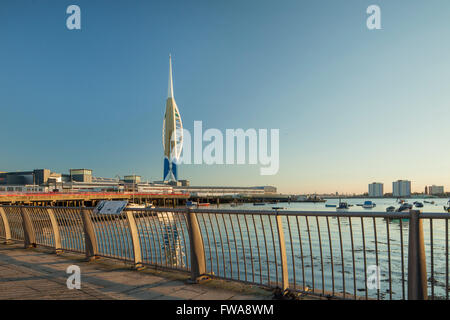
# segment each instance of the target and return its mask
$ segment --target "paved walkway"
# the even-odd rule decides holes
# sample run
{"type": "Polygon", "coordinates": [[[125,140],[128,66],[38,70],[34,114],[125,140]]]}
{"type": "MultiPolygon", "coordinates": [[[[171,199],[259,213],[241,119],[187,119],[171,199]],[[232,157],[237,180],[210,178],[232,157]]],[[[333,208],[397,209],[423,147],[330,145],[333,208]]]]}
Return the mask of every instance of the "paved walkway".
{"type": "Polygon", "coordinates": [[[68,300],[77,299],[179,299],[210,300],[247,299],[271,299],[272,292],[257,287],[219,280],[210,281],[203,284],[187,284],[188,275],[177,272],[163,272],[147,269],[140,271],[132,270],[130,266],[108,259],[102,259],[91,262],[84,261],[84,256],[66,253],[59,256],[46,249],[25,249],[19,244],[9,245],[0,244],[0,299],[64,299],[68,300]],[[81,289],[68,289],[66,283],[67,279],[70,275],[65,272],[69,265],[78,265],[81,270],[81,289]]]}

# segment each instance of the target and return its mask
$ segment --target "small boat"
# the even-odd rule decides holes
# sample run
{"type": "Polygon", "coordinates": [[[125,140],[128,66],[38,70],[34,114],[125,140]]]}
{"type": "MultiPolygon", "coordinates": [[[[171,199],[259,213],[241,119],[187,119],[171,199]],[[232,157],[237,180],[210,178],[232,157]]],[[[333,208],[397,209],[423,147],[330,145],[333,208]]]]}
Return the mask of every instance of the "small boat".
{"type": "Polygon", "coordinates": [[[368,200],[364,202],[362,206],[363,208],[368,209],[374,208],[376,205],[376,204],[369,200],[368,200]]]}
{"type": "Polygon", "coordinates": [[[126,208],[131,208],[131,209],[135,208],[140,209],[150,208],[154,208],[156,207],[152,204],[150,204],[144,205],[146,204],[141,204],[129,203],[126,208]]]}
{"type": "Polygon", "coordinates": [[[186,201],[186,207],[192,207],[197,206],[197,202],[193,201],[186,201]]]}
{"type": "Polygon", "coordinates": [[[272,207],[273,210],[280,210],[287,209],[285,207],[272,207]]]}
{"type": "Polygon", "coordinates": [[[198,206],[201,207],[205,207],[210,206],[210,203],[198,203],[198,206]]]}
{"type": "Polygon", "coordinates": [[[393,206],[390,206],[386,208],[386,212],[395,212],[396,210],[397,209],[393,206]]]}
{"type": "Polygon", "coordinates": [[[424,206],[423,203],[419,202],[414,202],[415,207],[422,208],[424,206]]]}
{"type": "Polygon", "coordinates": [[[255,206],[263,206],[266,204],[263,202],[256,202],[252,204],[255,206]]]}
{"type": "Polygon", "coordinates": [[[447,203],[447,206],[444,205],[444,210],[450,213],[450,199],[447,203]]]}
{"type": "Polygon", "coordinates": [[[403,203],[397,210],[397,212],[401,212],[407,210],[409,210],[413,208],[413,205],[408,203],[403,203]]]}
{"type": "Polygon", "coordinates": [[[329,204],[325,204],[325,207],[335,207],[338,205],[329,204]]]}
{"type": "Polygon", "coordinates": [[[336,206],[336,210],[344,210],[349,209],[349,206],[347,202],[343,202],[339,201],[339,203],[337,207],[336,206]]]}

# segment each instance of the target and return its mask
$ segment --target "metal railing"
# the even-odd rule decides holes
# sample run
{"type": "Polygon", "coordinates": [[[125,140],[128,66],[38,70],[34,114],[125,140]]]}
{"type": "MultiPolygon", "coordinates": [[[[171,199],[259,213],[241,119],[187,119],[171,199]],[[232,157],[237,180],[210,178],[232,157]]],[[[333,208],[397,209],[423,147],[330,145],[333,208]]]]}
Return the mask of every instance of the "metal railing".
{"type": "Polygon", "coordinates": [[[289,291],[322,296],[349,299],[448,299],[449,280],[448,221],[450,215],[443,213],[422,213],[413,210],[405,213],[365,212],[325,212],[195,209],[181,208],[127,209],[119,215],[100,215],[87,208],[0,206],[0,238],[9,243],[14,241],[23,242],[26,247],[38,245],[53,248],[58,252],[65,251],[85,253],[88,258],[104,257],[122,260],[139,268],[144,265],[190,272],[194,282],[206,277],[225,279],[280,289],[285,293],[289,291]]]}

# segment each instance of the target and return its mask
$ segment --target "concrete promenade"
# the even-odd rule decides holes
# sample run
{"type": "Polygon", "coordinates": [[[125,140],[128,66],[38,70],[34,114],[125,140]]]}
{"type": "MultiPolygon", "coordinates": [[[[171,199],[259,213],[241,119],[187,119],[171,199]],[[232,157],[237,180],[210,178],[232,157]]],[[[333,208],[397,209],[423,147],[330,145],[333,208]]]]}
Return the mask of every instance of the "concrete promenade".
{"type": "Polygon", "coordinates": [[[108,259],[101,259],[90,262],[85,261],[84,256],[68,253],[57,255],[50,250],[41,248],[25,249],[19,244],[8,245],[0,244],[0,299],[15,299],[80,300],[106,300],[117,299],[130,300],[151,299],[180,300],[243,300],[247,299],[264,300],[272,299],[273,292],[257,287],[233,282],[218,280],[212,280],[202,284],[187,284],[188,275],[180,272],[173,272],[157,271],[151,268],[139,271],[132,270],[130,266],[123,263],[108,259]],[[68,289],[66,283],[68,276],[66,269],[71,265],[78,265],[81,270],[81,289],[68,289]]]}

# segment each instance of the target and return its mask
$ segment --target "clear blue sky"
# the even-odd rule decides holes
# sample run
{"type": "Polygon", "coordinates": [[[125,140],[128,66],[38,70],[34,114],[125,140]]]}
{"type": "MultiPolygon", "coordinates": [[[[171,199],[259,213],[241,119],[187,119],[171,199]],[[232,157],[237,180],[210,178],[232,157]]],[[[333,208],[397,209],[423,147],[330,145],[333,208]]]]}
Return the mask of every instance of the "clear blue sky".
{"type": "Polygon", "coordinates": [[[174,67],[174,90],[185,128],[192,130],[194,120],[202,120],[205,128],[280,128],[280,170],[276,176],[259,176],[259,166],[219,166],[191,165],[180,168],[180,176],[197,185],[275,185],[283,192],[365,192],[370,181],[385,182],[385,192],[391,192],[391,181],[403,178],[413,180],[413,191],[422,191],[426,183],[450,186],[450,40],[450,2],[446,0],[414,1],[367,1],[363,0],[319,1],[284,0],[280,1],[251,0],[189,1],[136,1],[54,0],[25,1],[1,0],[0,5],[0,130],[1,142],[0,171],[12,171],[46,167],[60,173],[79,167],[92,168],[96,176],[112,177],[132,173],[141,174],[145,179],[158,180],[162,178],[163,154],[161,132],[167,92],[168,54],[172,52],[174,67]],[[366,27],[366,7],[377,3],[381,8],[382,30],[369,31],[366,27]],[[69,31],[66,27],[66,8],[72,4],[81,6],[82,30],[69,31]]]}

